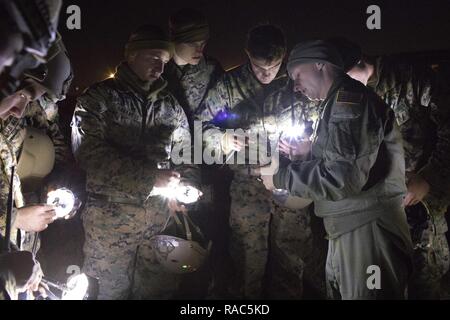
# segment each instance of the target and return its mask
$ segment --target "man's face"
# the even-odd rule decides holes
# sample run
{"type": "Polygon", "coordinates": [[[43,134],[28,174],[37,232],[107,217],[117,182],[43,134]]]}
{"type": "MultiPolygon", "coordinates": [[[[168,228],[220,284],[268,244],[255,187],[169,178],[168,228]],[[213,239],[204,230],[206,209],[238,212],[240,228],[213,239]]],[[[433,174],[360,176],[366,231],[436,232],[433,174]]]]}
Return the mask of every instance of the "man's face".
{"type": "Polygon", "coordinates": [[[290,76],[294,81],[294,92],[300,92],[305,95],[309,100],[316,101],[324,98],[320,94],[322,90],[322,76],[320,70],[322,64],[314,63],[298,64],[290,70],[290,76]]]}
{"type": "Polygon", "coordinates": [[[254,74],[260,83],[264,84],[268,84],[272,82],[275,78],[279,71],[284,57],[282,57],[274,61],[269,61],[262,59],[258,59],[248,55],[251,65],[252,70],[254,74]]]}
{"type": "Polygon", "coordinates": [[[183,63],[193,65],[197,65],[200,61],[203,56],[203,52],[207,43],[206,39],[201,41],[186,43],[179,43],[175,44],[175,52],[178,57],[183,63]]]}
{"type": "Polygon", "coordinates": [[[168,51],[159,49],[143,49],[129,54],[127,60],[130,67],[142,81],[155,81],[160,77],[164,70],[164,66],[170,59],[170,55],[168,51]]]}
{"type": "Polygon", "coordinates": [[[24,89],[20,90],[9,96],[0,101],[0,118],[4,120],[11,116],[18,118],[22,118],[24,114],[29,103],[39,98],[46,93],[46,88],[42,85],[36,81],[31,79],[28,79],[24,81],[27,85],[24,89]]]}
{"type": "Polygon", "coordinates": [[[30,100],[29,96],[21,90],[3,99],[0,103],[0,119],[5,120],[10,116],[18,118],[22,117],[30,100]]]}

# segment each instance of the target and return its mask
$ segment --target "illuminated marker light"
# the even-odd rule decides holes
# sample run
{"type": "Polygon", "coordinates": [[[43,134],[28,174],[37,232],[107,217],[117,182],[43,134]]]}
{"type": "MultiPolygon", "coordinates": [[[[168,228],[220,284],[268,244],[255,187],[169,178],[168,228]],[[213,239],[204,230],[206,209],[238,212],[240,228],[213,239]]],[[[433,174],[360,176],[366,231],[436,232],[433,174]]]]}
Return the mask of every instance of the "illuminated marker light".
{"type": "Polygon", "coordinates": [[[47,204],[55,206],[55,210],[57,218],[63,218],[67,215],[73,210],[75,203],[75,197],[73,193],[69,190],[65,188],[61,188],[56,190],[49,192],[47,196],[47,204]]]}
{"type": "Polygon", "coordinates": [[[198,201],[198,200],[202,194],[199,190],[191,186],[178,185],[180,184],[176,181],[172,181],[165,187],[154,187],[151,192],[149,196],[160,196],[164,197],[168,199],[175,199],[182,203],[186,204],[190,204],[198,201]]]}
{"type": "Polygon", "coordinates": [[[295,139],[301,138],[304,134],[305,130],[305,128],[304,124],[297,124],[293,126],[291,125],[286,127],[284,131],[283,129],[283,132],[288,138],[295,139]]]}
{"type": "Polygon", "coordinates": [[[179,202],[187,204],[189,204],[197,202],[201,195],[201,192],[197,189],[191,186],[179,186],[176,190],[176,198],[179,202]]]}
{"type": "Polygon", "coordinates": [[[67,284],[67,288],[64,292],[62,296],[61,300],[83,300],[85,297],[88,290],[89,285],[89,281],[87,277],[84,273],[74,276],[68,280],[67,284]]]}

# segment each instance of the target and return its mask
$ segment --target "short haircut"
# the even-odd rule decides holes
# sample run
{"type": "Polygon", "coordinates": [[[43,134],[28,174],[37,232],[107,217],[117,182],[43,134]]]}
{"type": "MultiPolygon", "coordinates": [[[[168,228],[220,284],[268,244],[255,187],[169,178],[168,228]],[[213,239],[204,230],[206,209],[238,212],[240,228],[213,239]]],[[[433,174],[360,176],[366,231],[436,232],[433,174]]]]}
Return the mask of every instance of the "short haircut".
{"type": "Polygon", "coordinates": [[[273,61],[277,60],[281,58],[285,55],[286,51],[286,40],[283,32],[278,26],[267,24],[259,25],[250,29],[247,35],[246,49],[250,55],[254,58],[259,59],[263,59],[267,61],[273,61]]]}

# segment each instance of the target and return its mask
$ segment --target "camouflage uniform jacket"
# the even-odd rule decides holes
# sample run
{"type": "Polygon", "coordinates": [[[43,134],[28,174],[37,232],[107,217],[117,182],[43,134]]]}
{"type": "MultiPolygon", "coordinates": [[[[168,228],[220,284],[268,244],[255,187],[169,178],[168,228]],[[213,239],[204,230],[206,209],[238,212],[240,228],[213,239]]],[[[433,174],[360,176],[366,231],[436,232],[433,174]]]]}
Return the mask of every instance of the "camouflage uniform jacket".
{"type": "Polygon", "coordinates": [[[193,126],[193,119],[194,115],[206,96],[209,89],[213,87],[219,78],[223,74],[223,70],[219,63],[214,59],[207,57],[201,59],[197,65],[193,65],[177,66],[175,62],[172,59],[167,65],[163,77],[168,83],[168,88],[183,108],[187,116],[192,130],[193,126]]]}
{"type": "Polygon", "coordinates": [[[403,150],[400,135],[395,125],[393,112],[371,91],[358,82],[342,74],[334,82],[327,97],[319,107],[321,114],[313,139],[312,150],[312,159],[307,161],[297,161],[279,169],[273,180],[276,188],[289,190],[293,195],[314,200],[316,214],[324,219],[326,230],[330,236],[337,236],[374,220],[387,212],[389,205],[399,212],[403,195],[406,191],[404,172],[403,150]]]}
{"type": "MultiPolygon", "coordinates": [[[[11,167],[13,166],[17,167],[17,163],[13,147],[9,141],[0,133],[0,154],[1,162],[0,185],[0,233],[5,236],[6,224],[7,201],[10,187],[11,167]]],[[[19,178],[15,170],[14,179],[14,198],[16,207],[20,209],[24,204],[23,196],[21,190],[19,178]]],[[[11,230],[11,240],[14,244],[17,237],[18,230],[12,227],[11,230]]],[[[13,208],[11,224],[14,225],[16,214],[16,210],[13,208]]]]}
{"type": "Polygon", "coordinates": [[[402,62],[401,57],[391,56],[385,56],[377,58],[374,76],[369,81],[368,86],[372,87],[385,103],[393,109],[404,141],[406,171],[418,173],[430,184],[432,193],[439,197],[444,189],[450,190],[450,89],[444,81],[439,81],[438,75],[429,65],[420,63],[402,62]]]}
{"type": "MultiPolygon", "coordinates": [[[[87,177],[86,188],[88,193],[98,194],[143,201],[148,197],[153,186],[158,163],[169,159],[173,146],[187,145],[190,149],[190,135],[186,116],[182,108],[166,88],[167,84],[161,79],[157,80],[145,91],[138,86],[139,80],[132,70],[124,63],[120,65],[114,79],[109,79],[91,86],[78,100],[72,122],[72,145],[74,154],[82,169],[86,171],[87,177]]],[[[192,184],[196,182],[197,174],[196,166],[182,165],[177,170],[192,184]]]]}
{"type": "Polygon", "coordinates": [[[197,119],[202,121],[204,130],[203,139],[205,146],[222,154],[221,147],[221,140],[223,133],[226,129],[239,129],[257,132],[264,129],[264,120],[268,115],[264,109],[264,101],[271,94],[287,84],[288,78],[283,65],[277,76],[270,84],[266,85],[261,84],[254,75],[249,62],[225,73],[208,95],[200,109],[197,115],[197,119]]]}

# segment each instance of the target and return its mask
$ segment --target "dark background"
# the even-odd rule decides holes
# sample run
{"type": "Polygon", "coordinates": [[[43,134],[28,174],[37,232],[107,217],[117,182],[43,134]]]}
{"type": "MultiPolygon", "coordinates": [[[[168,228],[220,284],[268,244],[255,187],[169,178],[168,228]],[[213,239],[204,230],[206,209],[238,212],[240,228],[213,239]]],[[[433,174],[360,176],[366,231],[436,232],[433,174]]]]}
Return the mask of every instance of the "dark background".
{"type": "MultiPolygon", "coordinates": [[[[62,35],[74,68],[75,77],[70,94],[66,100],[60,103],[61,129],[70,143],[70,124],[76,97],[88,86],[109,76],[122,59],[123,48],[129,34],[140,25],[148,23],[159,25],[167,29],[169,15],[179,9],[185,7],[194,7],[201,11],[208,17],[211,28],[211,36],[206,53],[218,59],[226,70],[245,61],[245,55],[243,48],[248,29],[258,23],[271,23],[279,25],[286,33],[289,49],[301,40],[344,36],[360,44],[367,54],[379,54],[450,50],[450,0],[422,0],[418,1],[402,0],[381,1],[373,0],[343,0],[339,1],[323,0],[258,0],[193,0],[189,1],[171,0],[65,0],[61,13],[59,30],[62,35]],[[369,16],[365,11],[370,4],[375,4],[381,7],[381,30],[368,30],[365,22],[369,16]],[[66,21],[69,16],[66,12],[66,8],[74,3],[81,8],[81,30],[67,30],[66,21]]],[[[60,281],[64,281],[69,275],[65,272],[68,265],[82,265],[82,228],[79,214],[72,220],[54,222],[42,235],[43,244],[40,253],[40,260],[46,274],[60,281]]],[[[83,185],[82,174],[78,185],[83,185]]],[[[445,281],[450,284],[450,273],[445,281]]],[[[450,290],[446,297],[450,297],[450,290]]]]}
{"type": "Polygon", "coordinates": [[[140,25],[147,23],[157,24],[166,28],[169,15],[179,9],[188,6],[197,8],[208,17],[211,27],[211,36],[207,50],[208,54],[218,59],[226,69],[241,63],[246,59],[243,50],[247,30],[256,23],[267,22],[277,24],[285,31],[290,49],[300,40],[341,36],[345,36],[361,44],[366,51],[371,54],[426,51],[431,50],[450,49],[450,0],[422,0],[418,1],[400,0],[383,1],[353,0],[332,1],[328,0],[219,0],[193,0],[189,1],[169,0],[65,0],[60,19],[60,30],[71,57],[75,71],[75,79],[72,94],[78,94],[87,86],[108,76],[122,59],[123,47],[130,33],[140,25]],[[369,16],[365,11],[370,4],[375,4],[381,7],[381,30],[368,30],[365,22],[369,16]],[[81,8],[81,30],[67,30],[66,21],[69,16],[66,12],[66,8],[74,3],[81,8]]]}

